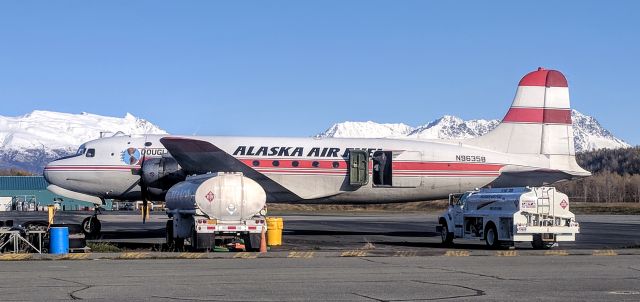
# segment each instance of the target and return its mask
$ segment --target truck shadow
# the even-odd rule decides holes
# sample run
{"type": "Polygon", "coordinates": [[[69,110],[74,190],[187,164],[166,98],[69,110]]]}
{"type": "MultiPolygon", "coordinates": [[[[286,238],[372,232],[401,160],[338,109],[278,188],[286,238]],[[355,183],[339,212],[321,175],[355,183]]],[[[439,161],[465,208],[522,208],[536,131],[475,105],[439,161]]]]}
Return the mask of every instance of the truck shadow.
{"type": "Polygon", "coordinates": [[[283,235],[313,236],[336,236],[357,235],[380,236],[403,237],[440,237],[439,233],[433,232],[402,231],[384,232],[380,232],[348,231],[338,231],[318,230],[300,229],[295,230],[284,230],[283,235]]]}

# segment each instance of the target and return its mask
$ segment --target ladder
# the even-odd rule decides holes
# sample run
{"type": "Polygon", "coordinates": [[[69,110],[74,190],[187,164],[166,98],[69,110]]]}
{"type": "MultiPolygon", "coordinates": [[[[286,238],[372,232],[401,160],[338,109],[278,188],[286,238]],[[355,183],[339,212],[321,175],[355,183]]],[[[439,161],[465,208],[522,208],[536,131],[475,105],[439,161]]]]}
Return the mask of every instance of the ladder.
{"type": "Polygon", "coordinates": [[[555,225],[554,212],[554,207],[552,207],[555,201],[554,199],[555,195],[555,188],[551,187],[543,187],[539,189],[541,190],[540,195],[536,190],[537,202],[537,212],[539,216],[539,222],[540,226],[551,226],[555,225]],[[551,216],[551,219],[548,217],[551,216]]]}

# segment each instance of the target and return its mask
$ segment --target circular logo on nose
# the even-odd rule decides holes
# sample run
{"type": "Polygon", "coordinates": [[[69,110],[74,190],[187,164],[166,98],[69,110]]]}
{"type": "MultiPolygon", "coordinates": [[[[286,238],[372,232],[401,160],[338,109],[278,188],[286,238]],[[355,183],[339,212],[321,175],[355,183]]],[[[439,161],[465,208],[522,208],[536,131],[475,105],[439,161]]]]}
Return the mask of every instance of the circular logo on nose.
{"type": "Polygon", "coordinates": [[[135,148],[128,148],[122,152],[121,157],[122,161],[126,164],[131,165],[135,165],[139,162],[141,155],[141,153],[139,149],[135,148]]]}

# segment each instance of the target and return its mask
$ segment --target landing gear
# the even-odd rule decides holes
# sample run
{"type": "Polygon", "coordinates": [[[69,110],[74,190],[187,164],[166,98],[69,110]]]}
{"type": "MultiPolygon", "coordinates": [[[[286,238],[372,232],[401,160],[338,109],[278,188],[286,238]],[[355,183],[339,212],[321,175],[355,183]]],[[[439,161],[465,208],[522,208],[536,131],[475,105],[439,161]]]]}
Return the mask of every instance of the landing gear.
{"type": "Polygon", "coordinates": [[[97,216],[99,214],[101,214],[100,209],[101,208],[96,208],[93,215],[86,218],[82,221],[82,229],[85,234],[86,238],[91,239],[96,238],[99,236],[101,229],[101,224],[97,216]]]}

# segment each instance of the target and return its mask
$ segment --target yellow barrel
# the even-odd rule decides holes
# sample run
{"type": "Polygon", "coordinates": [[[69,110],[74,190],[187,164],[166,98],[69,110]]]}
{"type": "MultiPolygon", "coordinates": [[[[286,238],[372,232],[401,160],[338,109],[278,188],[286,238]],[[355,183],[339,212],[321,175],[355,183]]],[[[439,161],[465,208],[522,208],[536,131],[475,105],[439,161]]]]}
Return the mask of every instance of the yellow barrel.
{"type": "Polygon", "coordinates": [[[283,221],[282,217],[266,217],[267,227],[267,244],[270,246],[282,245],[282,239],[283,221]]]}

